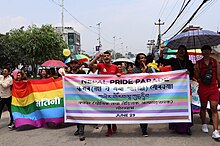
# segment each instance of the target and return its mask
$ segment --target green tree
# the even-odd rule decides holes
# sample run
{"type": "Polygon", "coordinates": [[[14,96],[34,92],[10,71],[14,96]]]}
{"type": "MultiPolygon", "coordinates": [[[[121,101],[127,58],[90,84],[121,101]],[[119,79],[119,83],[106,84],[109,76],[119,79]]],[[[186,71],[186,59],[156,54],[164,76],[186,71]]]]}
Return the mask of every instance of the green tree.
{"type": "Polygon", "coordinates": [[[0,47],[1,47],[3,51],[1,53],[4,55],[0,59],[0,60],[4,60],[4,62],[10,63],[13,65],[17,65],[22,62],[24,62],[29,65],[31,65],[34,72],[35,78],[36,76],[37,68],[37,65],[41,65],[44,61],[51,59],[65,60],[63,55],[62,52],[64,48],[67,48],[67,44],[64,41],[61,34],[56,31],[51,25],[43,25],[40,27],[35,26],[37,25],[32,25],[27,28],[27,30],[20,29],[16,29],[12,30],[7,34],[4,36],[0,37],[0,47]],[[7,57],[5,57],[6,54],[7,57]]]}

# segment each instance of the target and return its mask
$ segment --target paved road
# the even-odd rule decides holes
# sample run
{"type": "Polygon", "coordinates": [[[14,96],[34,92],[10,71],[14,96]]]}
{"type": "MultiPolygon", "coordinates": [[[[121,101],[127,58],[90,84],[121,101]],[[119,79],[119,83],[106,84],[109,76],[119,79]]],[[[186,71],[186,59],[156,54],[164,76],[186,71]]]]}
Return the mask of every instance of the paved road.
{"type": "Polygon", "coordinates": [[[148,146],[207,146],[220,146],[220,142],[217,142],[211,138],[211,130],[212,126],[209,125],[210,132],[207,134],[201,132],[200,128],[200,124],[199,115],[195,114],[194,117],[194,125],[192,128],[193,135],[191,136],[186,135],[182,134],[182,135],[174,133],[168,130],[168,124],[149,124],[149,137],[142,137],[140,130],[139,125],[118,125],[118,132],[111,137],[105,137],[106,126],[100,125],[99,129],[94,129],[92,125],[87,125],[85,131],[86,140],[82,142],[75,136],[73,134],[77,126],[70,126],[57,129],[40,128],[36,129],[21,131],[10,131],[7,127],[8,120],[9,120],[7,112],[4,112],[2,118],[0,122],[0,146],[86,146],[148,146]]]}

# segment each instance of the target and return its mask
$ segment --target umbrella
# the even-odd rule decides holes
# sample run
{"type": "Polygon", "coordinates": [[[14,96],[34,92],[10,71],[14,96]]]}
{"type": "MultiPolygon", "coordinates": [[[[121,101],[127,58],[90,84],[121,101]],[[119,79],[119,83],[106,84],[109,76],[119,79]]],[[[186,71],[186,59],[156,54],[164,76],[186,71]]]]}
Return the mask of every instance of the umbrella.
{"type": "Polygon", "coordinates": [[[75,54],[77,55],[71,55],[73,56],[69,57],[65,60],[65,64],[69,63],[71,60],[76,60],[79,62],[77,63],[82,63],[88,61],[89,61],[89,57],[85,56],[87,55],[79,54],[75,54]]]}
{"type": "Polygon", "coordinates": [[[200,48],[205,45],[214,46],[218,46],[216,45],[220,44],[220,34],[216,33],[212,31],[206,30],[189,30],[189,31],[181,33],[178,35],[177,35],[169,40],[168,39],[168,44],[165,46],[172,49],[176,49],[181,45],[183,45],[187,47],[187,49],[193,49],[200,48]]]}
{"type": "Polygon", "coordinates": [[[50,67],[61,67],[66,66],[65,63],[61,62],[63,61],[57,60],[48,60],[44,62],[41,66],[50,67]]]}
{"type": "Polygon", "coordinates": [[[134,62],[127,58],[119,58],[115,60],[114,59],[113,64],[127,63],[130,64],[128,63],[133,64],[134,64],[134,62]]]}

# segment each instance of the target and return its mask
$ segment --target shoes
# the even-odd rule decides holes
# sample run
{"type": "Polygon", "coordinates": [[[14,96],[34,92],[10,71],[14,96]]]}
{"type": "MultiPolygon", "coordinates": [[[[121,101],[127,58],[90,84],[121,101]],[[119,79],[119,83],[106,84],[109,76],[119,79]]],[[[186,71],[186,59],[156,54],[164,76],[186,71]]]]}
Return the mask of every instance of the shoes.
{"type": "Polygon", "coordinates": [[[107,133],[106,131],[106,136],[109,137],[112,135],[112,130],[110,129],[108,129],[107,133]]]}
{"type": "Polygon", "coordinates": [[[218,131],[219,130],[215,130],[212,134],[212,138],[215,139],[220,139],[220,135],[218,131]]]}
{"type": "Polygon", "coordinates": [[[96,124],[92,127],[94,127],[94,129],[99,129],[98,124],[96,124]]]}
{"type": "Polygon", "coordinates": [[[84,141],[85,140],[85,136],[84,135],[80,135],[79,138],[80,141],[84,141]]]}
{"type": "Polygon", "coordinates": [[[188,128],[186,134],[187,132],[187,135],[191,136],[192,134],[192,132],[190,128],[188,128]]]}
{"type": "Polygon", "coordinates": [[[148,137],[148,132],[147,131],[143,131],[142,134],[144,137],[148,137]]]}
{"type": "Polygon", "coordinates": [[[112,124],[112,130],[114,134],[117,130],[117,128],[116,124],[112,124]]]}
{"type": "Polygon", "coordinates": [[[74,135],[77,136],[79,135],[79,130],[75,131],[74,135]]]}
{"type": "Polygon", "coordinates": [[[203,131],[201,132],[208,133],[209,132],[207,124],[203,124],[201,130],[203,131]]]}
{"type": "Polygon", "coordinates": [[[13,130],[14,128],[15,130],[15,126],[14,123],[10,123],[9,125],[8,123],[8,128],[13,130]]]}

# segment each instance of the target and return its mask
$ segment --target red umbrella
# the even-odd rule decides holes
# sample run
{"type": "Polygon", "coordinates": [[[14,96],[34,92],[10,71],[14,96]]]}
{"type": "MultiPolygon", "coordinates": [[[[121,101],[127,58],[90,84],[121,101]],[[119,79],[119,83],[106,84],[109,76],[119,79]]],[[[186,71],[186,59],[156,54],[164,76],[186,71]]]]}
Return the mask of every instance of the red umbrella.
{"type": "Polygon", "coordinates": [[[50,67],[61,67],[66,66],[65,63],[59,60],[48,60],[44,62],[41,66],[50,67]]]}

